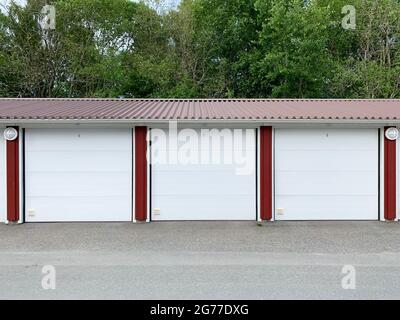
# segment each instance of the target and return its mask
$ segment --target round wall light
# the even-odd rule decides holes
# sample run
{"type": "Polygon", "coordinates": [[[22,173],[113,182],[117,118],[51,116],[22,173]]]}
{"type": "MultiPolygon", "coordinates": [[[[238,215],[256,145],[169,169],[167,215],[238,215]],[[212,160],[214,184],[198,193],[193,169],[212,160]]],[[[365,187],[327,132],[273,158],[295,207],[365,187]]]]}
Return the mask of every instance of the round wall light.
{"type": "Polygon", "coordinates": [[[393,127],[389,128],[385,131],[385,137],[389,140],[397,140],[399,136],[399,130],[397,128],[393,127]]]}
{"type": "Polygon", "coordinates": [[[9,127],[4,130],[4,137],[7,141],[11,141],[16,140],[18,136],[18,132],[15,128],[9,127]]]}

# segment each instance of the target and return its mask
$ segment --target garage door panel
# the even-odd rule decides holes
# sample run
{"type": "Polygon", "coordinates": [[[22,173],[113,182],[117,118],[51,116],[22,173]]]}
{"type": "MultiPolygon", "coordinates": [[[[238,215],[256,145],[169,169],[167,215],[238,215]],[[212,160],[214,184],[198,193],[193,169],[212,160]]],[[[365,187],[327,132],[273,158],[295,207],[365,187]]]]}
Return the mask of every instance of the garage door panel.
{"type": "MultiPolygon", "coordinates": [[[[210,139],[210,143],[205,146],[200,144],[195,144],[193,145],[197,146],[198,153],[203,152],[207,152],[211,154],[215,152],[228,152],[228,153],[232,152],[243,153],[243,155],[247,151],[254,150],[255,146],[255,142],[248,140],[243,140],[233,145],[221,144],[220,146],[216,146],[211,143],[212,142],[210,139]]],[[[175,152],[175,153],[179,152],[184,154],[183,147],[187,144],[184,144],[180,147],[181,144],[175,145],[171,148],[165,146],[165,144],[157,144],[156,149],[163,152],[175,152]]],[[[254,138],[254,135],[251,136],[254,138]]],[[[167,143],[168,146],[168,140],[167,143]]]]}
{"type": "Polygon", "coordinates": [[[26,170],[26,221],[132,221],[132,133],[130,129],[26,129],[26,170]]]}
{"type": "Polygon", "coordinates": [[[54,172],[50,173],[35,173],[31,174],[31,179],[35,181],[36,187],[29,194],[29,198],[47,196],[58,196],[67,195],[72,197],[77,196],[120,196],[118,195],[129,196],[132,191],[126,188],[126,174],[130,173],[102,173],[100,177],[97,172],[91,173],[86,173],[72,174],[67,172],[58,174],[59,181],[55,182],[54,179],[54,172]],[[51,184],[51,188],[47,187],[51,184]]]}
{"type": "Polygon", "coordinates": [[[78,196],[80,197],[62,197],[52,196],[50,197],[39,197],[35,198],[35,207],[40,208],[40,212],[36,213],[33,218],[28,211],[26,217],[29,221],[51,222],[98,221],[104,222],[123,221],[132,221],[131,212],[127,215],[121,215],[121,208],[115,205],[117,203],[122,203],[126,201],[126,196],[116,197],[115,196],[109,197],[102,196],[96,197],[78,196]],[[101,210],[95,209],[101,207],[101,210]],[[79,206],[75,205],[79,202],[79,206]],[[95,202],[96,206],[93,205],[95,202]]]}
{"type": "Polygon", "coordinates": [[[369,183],[376,178],[376,174],[372,172],[334,172],[320,171],[316,174],[310,175],[311,171],[305,172],[281,172],[279,178],[281,183],[277,184],[276,193],[278,197],[283,194],[290,195],[303,194],[324,195],[322,194],[331,195],[337,194],[346,195],[355,195],[359,194],[359,184],[363,185],[362,193],[365,194],[376,196],[377,190],[376,184],[369,183]]]}
{"type": "Polygon", "coordinates": [[[378,130],[374,129],[275,129],[275,196],[276,220],[340,220],[344,219],[355,220],[377,220],[379,208],[378,183],[379,152],[378,147],[378,130]]]}
{"type": "MultiPolygon", "coordinates": [[[[157,134],[153,135],[153,145],[157,150],[171,152],[180,152],[184,153],[184,147],[193,146],[199,151],[214,153],[215,152],[231,152],[232,150],[235,152],[244,152],[249,150],[253,150],[256,146],[255,135],[254,129],[248,129],[247,130],[238,129],[237,134],[222,135],[220,130],[204,135],[201,134],[200,130],[193,130],[195,134],[184,140],[183,138],[177,142],[175,137],[171,142],[169,137],[165,140],[157,138],[157,134]],[[229,141],[226,144],[225,141],[229,141]]],[[[177,138],[181,139],[180,133],[177,138]]]]}
{"type": "Polygon", "coordinates": [[[280,158],[279,169],[283,171],[287,170],[290,171],[325,171],[328,167],[330,171],[339,171],[337,172],[345,171],[349,172],[360,171],[371,171],[371,162],[366,162],[362,159],[374,159],[375,165],[378,166],[378,158],[376,155],[376,148],[371,150],[326,150],[322,151],[314,150],[310,151],[306,150],[298,151],[300,150],[279,150],[280,158]],[[302,164],[300,169],[294,161],[302,164]],[[323,156],[324,162],[317,161],[323,156]]]}
{"type": "Polygon", "coordinates": [[[152,219],[157,221],[180,220],[256,220],[255,206],[249,206],[249,203],[254,203],[254,195],[222,195],[220,194],[217,196],[201,194],[184,195],[184,202],[181,195],[158,195],[157,200],[157,209],[160,209],[159,214],[153,214],[152,219]],[[232,210],[232,207],[226,205],[230,203],[235,203],[235,210],[232,210]]]}
{"type": "Polygon", "coordinates": [[[376,203],[377,199],[372,197],[363,195],[359,196],[353,195],[349,196],[343,195],[322,196],[318,195],[308,195],[286,196],[280,196],[280,201],[285,204],[283,215],[277,214],[276,217],[277,220],[378,220],[378,214],[376,208],[376,203]],[[360,209],[360,203],[363,203],[363,206],[370,209],[360,209]],[[320,208],[324,208],[323,212],[320,208]]]}
{"type": "MultiPolygon", "coordinates": [[[[196,191],[193,191],[197,185],[196,183],[187,184],[180,186],[176,186],[176,184],[166,181],[165,182],[163,189],[154,189],[154,193],[157,197],[169,195],[173,195],[178,193],[182,196],[196,194],[196,191]],[[167,189],[169,190],[164,190],[167,189]]],[[[252,193],[253,185],[248,185],[247,188],[244,184],[243,189],[239,190],[229,191],[229,195],[236,196],[240,196],[250,194],[248,195],[254,196],[254,191],[252,193]]],[[[206,190],[200,193],[205,196],[210,195],[217,193],[221,196],[225,195],[220,191],[220,186],[216,185],[209,185],[206,190]]],[[[161,183],[163,182],[158,182],[161,183]]]]}
{"type": "Polygon", "coordinates": [[[88,151],[104,151],[104,145],[107,145],[107,150],[114,151],[123,150],[127,149],[127,143],[131,142],[132,132],[128,129],[84,129],[26,129],[30,132],[29,139],[29,143],[24,148],[29,152],[34,151],[44,152],[48,150],[52,152],[62,151],[60,152],[69,151],[73,152],[88,151]],[[43,144],[43,135],[46,135],[46,144],[43,144]]]}
{"type": "MultiPolygon", "coordinates": [[[[256,220],[256,195],[255,156],[256,152],[255,143],[255,130],[251,130],[250,138],[246,142],[226,143],[217,147],[211,143],[207,149],[202,143],[195,144],[194,160],[186,164],[180,163],[152,163],[152,220],[256,220]],[[251,170],[240,170],[249,167],[251,170]]],[[[180,154],[180,149],[170,149],[158,144],[156,151],[164,150],[166,154],[180,154]]],[[[198,137],[200,137],[200,130],[196,130],[198,137]]],[[[212,134],[219,134],[218,130],[212,134]]],[[[155,149],[152,150],[153,157],[155,149]]]]}
{"type": "MultiPolygon", "coordinates": [[[[241,171],[240,168],[244,168],[245,166],[244,164],[240,163],[236,165],[226,164],[222,165],[214,164],[212,162],[210,166],[208,162],[204,164],[195,165],[181,164],[175,165],[161,164],[157,164],[157,171],[162,172],[182,172],[186,174],[189,172],[207,173],[211,173],[215,174],[219,173],[224,174],[235,174],[240,175],[241,171]]],[[[252,168],[255,162],[255,158],[248,158],[248,162],[252,168]]]]}
{"type": "Polygon", "coordinates": [[[131,155],[131,151],[127,149],[126,151],[86,151],[75,151],[51,152],[47,151],[43,152],[29,152],[30,157],[29,162],[26,167],[30,172],[58,172],[63,173],[68,172],[72,173],[77,172],[102,172],[106,171],[111,172],[130,172],[125,168],[129,168],[131,155]],[[67,166],[60,166],[60,159],[62,159],[63,163],[67,163],[67,166]],[[109,165],[113,162],[113,166],[109,165]]]}
{"type": "Polygon", "coordinates": [[[376,144],[378,141],[377,129],[330,129],[326,128],[321,130],[319,129],[276,129],[276,131],[279,135],[279,141],[282,143],[278,146],[280,150],[315,150],[319,151],[330,150],[346,150],[350,151],[357,150],[371,150],[371,140],[375,140],[376,144]],[[361,134],[365,139],[359,139],[361,134]]]}
{"type": "MultiPolygon", "coordinates": [[[[255,153],[255,149],[234,156],[228,157],[207,156],[203,158],[200,151],[193,159],[184,158],[186,159],[179,158],[180,160],[178,164],[172,164],[167,162],[169,161],[162,159],[162,160],[152,157],[152,164],[157,166],[157,171],[164,171],[175,172],[179,171],[186,172],[190,171],[203,172],[213,171],[216,172],[233,172],[239,174],[244,174],[242,169],[246,169],[248,165],[253,169],[256,160],[255,153]]],[[[248,171],[244,170],[245,174],[248,171]]]]}
{"type": "Polygon", "coordinates": [[[193,192],[199,192],[196,186],[208,186],[201,191],[203,194],[214,193],[221,193],[221,185],[217,183],[213,183],[209,179],[216,180],[224,179],[224,183],[240,185],[240,188],[231,188],[229,191],[230,194],[254,194],[254,190],[255,181],[250,180],[246,175],[239,176],[235,176],[235,174],[227,174],[223,172],[207,171],[196,172],[190,171],[188,172],[169,172],[163,175],[161,175],[155,178],[153,191],[156,195],[165,194],[175,194],[173,193],[189,194],[193,192]],[[179,180],[179,184],[175,183],[179,180]]]}

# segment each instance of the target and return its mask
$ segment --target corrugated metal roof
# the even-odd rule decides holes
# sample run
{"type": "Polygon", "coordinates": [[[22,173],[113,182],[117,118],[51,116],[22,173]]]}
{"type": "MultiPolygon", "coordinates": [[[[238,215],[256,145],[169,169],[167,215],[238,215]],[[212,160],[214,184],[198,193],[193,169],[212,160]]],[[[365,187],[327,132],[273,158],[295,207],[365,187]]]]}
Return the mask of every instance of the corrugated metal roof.
{"type": "Polygon", "coordinates": [[[185,99],[70,99],[64,98],[60,99],[0,98],[0,120],[7,120],[106,120],[110,121],[125,120],[139,121],[200,120],[206,121],[213,120],[233,121],[238,120],[258,121],[275,120],[400,120],[400,100],[395,99],[379,100],[345,100],[297,99],[195,99],[191,100],[185,99]]]}

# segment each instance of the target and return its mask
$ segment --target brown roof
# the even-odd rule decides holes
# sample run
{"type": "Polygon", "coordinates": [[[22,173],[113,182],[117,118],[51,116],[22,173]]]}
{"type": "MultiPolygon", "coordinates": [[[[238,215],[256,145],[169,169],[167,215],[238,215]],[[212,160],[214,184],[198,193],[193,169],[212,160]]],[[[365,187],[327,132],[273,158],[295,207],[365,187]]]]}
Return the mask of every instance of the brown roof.
{"type": "Polygon", "coordinates": [[[51,99],[0,98],[0,120],[41,120],[129,120],[141,122],[145,121],[190,120],[201,120],[205,121],[214,120],[232,121],[239,120],[245,121],[306,120],[400,120],[400,100],[393,99],[381,100],[332,100],[310,99],[196,99],[192,100],[182,99],[51,99]]]}

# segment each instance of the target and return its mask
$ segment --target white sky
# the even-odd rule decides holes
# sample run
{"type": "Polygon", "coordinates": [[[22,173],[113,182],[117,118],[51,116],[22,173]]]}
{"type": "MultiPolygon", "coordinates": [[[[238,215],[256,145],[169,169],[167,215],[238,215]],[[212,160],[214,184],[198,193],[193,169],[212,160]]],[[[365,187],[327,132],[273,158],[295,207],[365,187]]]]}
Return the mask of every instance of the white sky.
{"type": "MultiPolygon", "coordinates": [[[[10,0],[0,0],[0,10],[4,12],[5,7],[9,6],[10,0]]],[[[26,0],[15,0],[16,3],[21,4],[26,4],[26,0]]]]}

